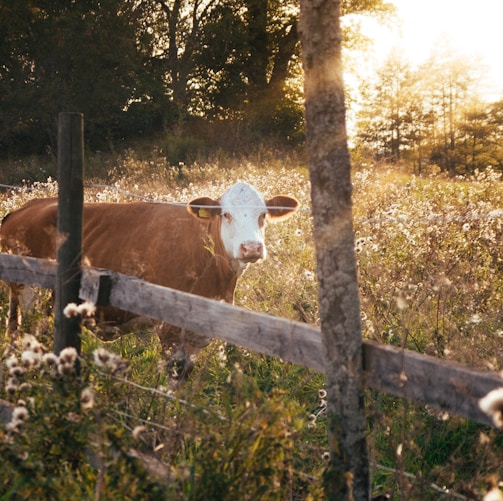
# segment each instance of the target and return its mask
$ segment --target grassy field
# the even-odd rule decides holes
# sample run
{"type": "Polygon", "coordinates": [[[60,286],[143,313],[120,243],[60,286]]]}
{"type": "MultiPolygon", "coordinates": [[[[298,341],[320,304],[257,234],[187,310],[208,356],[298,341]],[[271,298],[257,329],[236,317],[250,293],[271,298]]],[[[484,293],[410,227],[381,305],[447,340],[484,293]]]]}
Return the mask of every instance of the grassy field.
{"type": "MultiPolygon", "coordinates": [[[[14,354],[22,365],[23,344],[3,337],[1,374],[4,381],[0,396],[16,404],[21,398],[30,416],[14,429],[0,430],[0,453],[5,463],[0,474],[0,500],[36,497],[43,499],[109,499],[302,500],[322,498],[321,479],[325,464],[326,436],[324,378],[321,374],[215,340],[202,354],[189,382],[174,393],[170,388],[170,378],[154,335],[148,332],[131,333],[105,346],[84,328],[81,376],[55,376],[48,365],[28,362],[14,389],[8,361],[14,354]],[[103,347],[129,364],[107,367],[95,354],[103,347]],[[89,388],[91,402],[80,398],[83,388],[89,388]]],[[[503,187],[500,176],[490,170],[466,179],[420,178],[382,167],[354,172],[354,211],[364,334],[367,338],[492,370],[503,371],[503,187]]],[[[186,201],[201,195],[217,196],[238,179],[250,182],[267,196],[284,192],[300,199],[303,209],[292,219],[267,228],[268,260],[250,267],[237,286],[236,303],[247,308],[317,325],[318,305],[307,170],[298,163],[264,157],[248,163],[220,159],[211,164],[171,167],[159,151],[147,153],[128,151],[116,159],[91,158],[88,163],[87,200],[132,201],[131,193],[161,201],[186,201]]],[[[489,486],[503,480],[503,433],[370,390],[366,394],[373,495],[389,494],[393,500],[480,499],[489,486]]],[[[52,319],[47,313],[47,293],[39,293],[36,306],[24,320],[23,330],[52,347],[52,319]]],[[[30,198],[56,194],[57,184],[49,180],[0,195],[0,218],[30,198]]],[[[0,291],[2,322],[7,312],[6,288],[0,291]]]]}

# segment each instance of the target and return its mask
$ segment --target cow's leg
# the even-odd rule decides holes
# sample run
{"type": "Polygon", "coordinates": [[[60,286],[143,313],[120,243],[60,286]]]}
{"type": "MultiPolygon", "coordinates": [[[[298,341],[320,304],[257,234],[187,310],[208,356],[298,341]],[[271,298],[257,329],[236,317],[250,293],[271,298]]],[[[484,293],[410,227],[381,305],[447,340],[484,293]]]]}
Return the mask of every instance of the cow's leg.
{"type": "Polygon", "coordinates": [[[7,320],[7,333],[12,334],[16,332],[21,324],[21,311],[19,298],[22,290],[22,285],[15,283],[11,283],[9,287],[9,306],[7,320]]]}
{"type": "Polygon", "coordinates": [[[168,358],[168,367],[175,379],[179,381],[185,380],[193,369],[198,355],[203,348],[209,344],[210,340],[209,338],[195,334],[167,324],[162,324],[157,330],[163,351],[168,358]]]}
{"type": "Polygon", "coordinates": [[[192,332],[186,331],[182,331],[182,346],[185,356],[185,363],[183,377],[187,377],[190,372],[193,369],[198,356],[202,349],[206,347],[211,342],[211,338],[199,335],[192,332]]]}

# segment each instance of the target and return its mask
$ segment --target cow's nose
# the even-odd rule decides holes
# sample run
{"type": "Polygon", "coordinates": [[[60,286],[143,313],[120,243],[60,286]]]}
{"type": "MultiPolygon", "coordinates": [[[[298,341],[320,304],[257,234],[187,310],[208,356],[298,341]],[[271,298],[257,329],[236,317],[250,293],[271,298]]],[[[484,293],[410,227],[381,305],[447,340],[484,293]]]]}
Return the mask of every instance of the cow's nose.
{"type": "Polygon", "coordinates": [[[248,261],[253,262],[257,261],[259,259],[263,258],[264,254],[264,247],[262,243],[258,242],[248,241],[250,242],[245,242],[240,245],[240,259],[244,261],[248,261]]]}

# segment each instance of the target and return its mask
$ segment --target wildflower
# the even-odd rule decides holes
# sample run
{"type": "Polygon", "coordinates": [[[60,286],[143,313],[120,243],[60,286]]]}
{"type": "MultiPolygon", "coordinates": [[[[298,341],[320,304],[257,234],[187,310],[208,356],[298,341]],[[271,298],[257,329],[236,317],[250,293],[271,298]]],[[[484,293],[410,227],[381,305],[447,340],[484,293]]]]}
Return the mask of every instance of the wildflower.
{"type": "Polygon", "coordinates": [[[9,376],[15,377],[16,378],[20,377],[26,373],[26,369],[23,366],[19,365],[14,365],[9,368],[8,372],[9,376]]]}
{"type": "Polygon", "coordinates": [[[103,348],[101,348],[94,350],[93,355],[96,366],[109,370],[114,374],[125,372],[129,365],[127,361],[122,360],[120,356],[109,352],[103,348]]]}
{"type": "Polygon", "coordinates": [[[479,400],[478,404],[480,409],[486,414],[491,417],[495,426],[499,428],[503,428],[503,387],[491,391],[485,396],[479,400]]]}
{"type": "Polygon", "coordinates": [[[137,440],[139,439],[141,434],[146,431],[146,427],[141,425],[139,425],[135,427],[132,432],[132,435],[135,440],[137,440]]]}
{"type": "Polygon", "coordinates": [[[325,389],[319,389],[318,391],[318,395],[320,399],[325,399],[327,395],[327,393],[325,389]]]}
{"type": "Polygon", "coordinates": [[[160,359],[157,363],[157,372],[162,375],[166,373],[168,369],[168,364],[166,359],[160,359]]]}
{"type": "Polygon", "coordinates": [[[60,353],[58,361],[58,365],[57,370],[60,375],[68,375],[74,373],[75,367],[75,363],[77,359],[77,350],[73,347],[68,347],[63,349],[60,353]]]}
{"type": "Polygon", "coordinates": [[[5,425],[5,430],[10,433],[19,433],[21,430],[23,423],[22,421],[14,420],[12,420],[5,425]]]}
{"type": "Polygon", "coordinates": [[[41,353],[30,350],[24,351],[21,355],[21,363],[23,367],[27,369],[36,368],[40,365],[42,358],[41,353]]]}
{"type": "Polygon", "coordinates": [[[315,275],[312,271],[306,270],[304,270],[304,273],[303,273],[306,279],[313,280],[315,276],[315,275]]]}
{"type": "Polygon", "coordinates": [[[322,456],[322,460],[328,462],[330,459],[330,453],[328,451],[324,451],[326,452],[323,452],[322,456]]]}
{"type": "Polygon", "coordinates": [[[314,428],[316,423],[317,418],[315,414],[310,414],[308,417],[308,422],[307,427],[310,429],[314,428]]]}
{"type": "Polygon", "coordinates": [[[408,306],[407,301],[403,294],[400,293],[395,299],[396,300],[397,308],[400,310],[405,310],[407,307],[408,306]]]}
{"type": "Polygon", "coordinates": [[[5,425],[5,430],[9,433],[13,434],[14,433],[19,433],[22,427],[28,418],[29,414],[25,406],[16,406],[13,410],[10,422],[5,425]]]}
{"type": "Polygon", "coordinates": [[[12,375],[8,378],[5,388],[6,393],[10,395],[13,395],[19,388],[19,382],[18,378],[12,375]]]}
{"type": "Polygon", "coordinates": [[[63,363],[59,363],[58,366],[57,371],[60,376],[69,375],[73,374],[74,372],[74,366],[72,365],[67,364],[63,363]]]}
{"type": "Polygon", "coordinates": [[[73,365],[75,362],[77,358],[77,352],[75,348],[73,347],[65,347],[60,353],[59,357],[59,361],[60,365],[61,363],[69,365],[73,365]]]}
{"type": "Polygon", "coordinates": [[[93,356],[95,364],[99,367],[105,368],[109,362],[112,356],[112,354],[103,348],[99,348],[95,350],[94,349],[93,356]]]}
{"type": "Polygon", "coordinates": [[[65,317],[70,318],[79,316],[83,318],[90,317],[94,315],[96,311],[96,307],[92,302],[86,301],[78,305],[75,303],[70,303],[64,308],[63,313],[65,317]]]}
{"type": "Polygon", "coordinates": [[[488,214],[488,218],[502,218],[503,216],[503,210],[501,209],[495,209],[488,214]]]}
{"type": "Polygon", "coordinates": [[[88,301],[85,301],[77,307],[79,314],[83,317],[90,317],[94,315],[96,311],[96,306],[92,303],[88,301]]]}
{"type": "Polygon", "coordinates": [[[503,501],[503,494],[499,488],[498,487],[494,487],[486,493],[483,499],[483,501],[503,501]]]}
{"type": "Polygon", "coordinates": [[[6,365],[8,369],[19,366],[19,362],[16,356],[12,355],[6,360],[6,365]]]}
{"type": "Polygon", "coordinates": [[[82,390],[81,395],[81,408],[84,409],[89,409],[93,407],[94,405],[94,392],[88,387],[87,387],[82,390]]]}
{"type": "Polygon", "coordinates": [[[442,272],[436,280],[433,286],[433,290],[436,292],[440,290],[441,288],[446,287],[444,288],[449,288],[452,284],[451,280],[443,273],[442,272]]]}
{"type": "Polygon", "coordinates": [[[76,303],[70,303],[66,305],[67,306],[63,309],[63,313],[66,318],[70,318],[75,317],[79,315],[79,312],[78,307],[76,303]]]}
{"type": "Polygon", "coordinates": [[[19,406],[14,408],[12,415],[12,421],[18,421],[25,422],[27,419],[29,415],[28,411],[25,406],[19,406]]]}
{"type": "Polygon", "coordinates": [[[82,416],[79,414],[75,412],[70,412],[66,415],[66,419],[71,422],[75,423],[79,423],[81,420],[82,416]]]}
{"type": "Polygon", "coordinates": [[[43,348],[41,344],[33,335],[29,334],[25,334],[23,337],[22,341],[22,345],[24,350],[33,352],[39,354],[43,353],[43,348]]]}
{"type": "Polygon", "coordinates": [[[470,323],[474,325],[478,324],[481,322],[481,318],[479,314],[478,313],[474,313],[469,320],[469,324],[470,323]]]}
{"type": "Polygon", "coordinates": [[[219,365],[221,367],[225,367],[225,363],[227,360],[227,356],[224,345],[220,345],[218,349],[218,353],[219,365]]]}
{"type": "Polygon", "coordinates": [[[57,366],[58,362],[58,357],[53,353],[47,353],[42,356],[42,361],[46,366],[50,367],[54,367],[57,366]]]}
{"type": "Polygon", "coordinates": [[[488,435],[486,433],[482,432],[480,432],[479,439],[479,443],[482,445],[486,445],[490,443],[490,439],[488,435]]]}

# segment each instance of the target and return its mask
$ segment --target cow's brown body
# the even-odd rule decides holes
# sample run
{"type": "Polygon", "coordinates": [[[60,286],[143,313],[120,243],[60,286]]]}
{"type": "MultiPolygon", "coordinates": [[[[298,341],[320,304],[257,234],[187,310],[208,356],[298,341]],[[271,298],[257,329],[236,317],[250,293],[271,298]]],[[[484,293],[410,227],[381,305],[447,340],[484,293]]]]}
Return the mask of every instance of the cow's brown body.
{"type": "MultiPolygon", "coordinates": [[[[195,217],[199,212],[198,206],[189,213],[186,206],[152,203],[113,204],[109,203],[89,203],[84,205],[83,220],[83,265],[102,268],[138,277],[153,283],[210,298],[232,303],[237,279],[246,265],[236,265],[236,260],[226,252],[221,237],[222,216],[212,208],[199,217],[195,217]]],[[[47,259],[56,259],[57,199],[38,199],[29,202],[18,210],[5,217],[0,232],[1,251],[47,259]]],[[[164,350],[172,353],[182,348],[181,358],[191,360],[210,341],[206,338],[187,333],[168,325],[163,325],[158,332],[164,350]]],[[[113,326],[130,320],[133,316],[126,312],[112,308],[97,308],[97,325],[113,326]]],[[[11,331],[17,327],[17,317],[19,286],[11,283],[11,297],[8,326],[11,331]]],[[[270,217],[285,218],[297,208],[296,200],[281,196],[281,202],[293,200],[292,210],[284,211],[275,216],[269,211],[270,217]]],[[[216,204],[210,199],[197,199],[198,203],[216,204]]]]}

